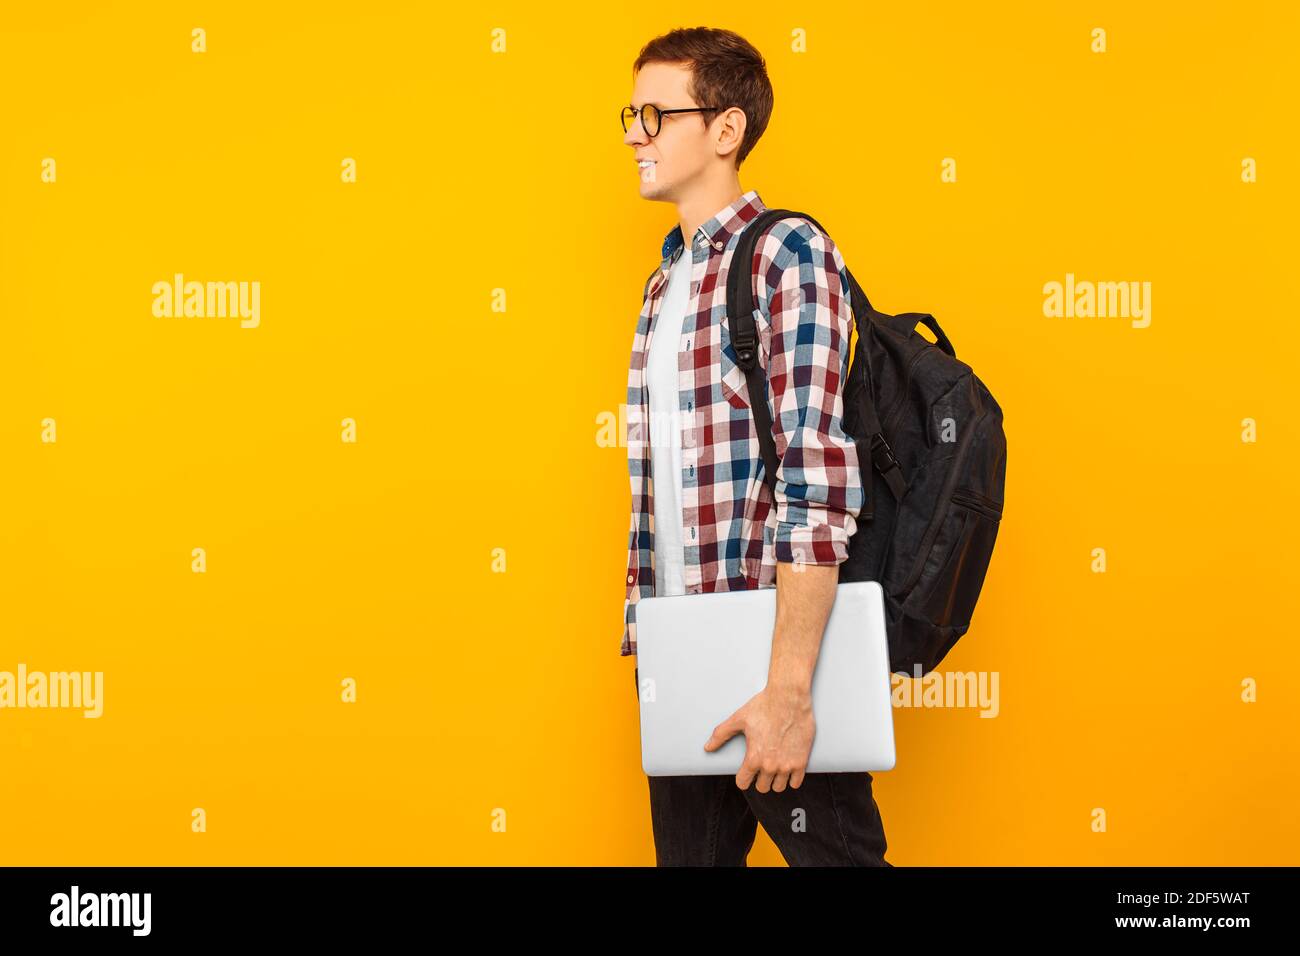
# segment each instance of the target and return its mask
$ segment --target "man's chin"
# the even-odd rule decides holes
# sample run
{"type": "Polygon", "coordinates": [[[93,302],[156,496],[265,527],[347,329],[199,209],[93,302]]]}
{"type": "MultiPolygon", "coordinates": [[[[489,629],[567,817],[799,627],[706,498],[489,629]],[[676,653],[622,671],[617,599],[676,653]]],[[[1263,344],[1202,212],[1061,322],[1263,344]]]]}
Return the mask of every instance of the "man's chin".
{"type": "Polygon", "coordinates": [[[642,181],[640,185],[640,195],[643,199],[655,201],[671,201],[671,196],[669,188],[665,184],[658,182],[650,182],[642,181]]]}

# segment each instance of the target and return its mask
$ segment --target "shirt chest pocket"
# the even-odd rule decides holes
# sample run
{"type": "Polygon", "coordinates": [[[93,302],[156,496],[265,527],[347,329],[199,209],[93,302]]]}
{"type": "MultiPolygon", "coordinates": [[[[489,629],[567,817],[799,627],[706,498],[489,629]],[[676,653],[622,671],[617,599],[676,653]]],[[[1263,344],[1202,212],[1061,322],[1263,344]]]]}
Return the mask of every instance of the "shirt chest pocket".
{"type": "MultiPolygon", "coordinates": [[[[737,358],[725,322],[720,332],[721,337],[720,354],[721,380],[721,392],[726,401],[734,408],[748,411],[751,407],[745,371],[737,364],[737,358]]],[[[760,357],[759,368],[760,374],[765,375],[760,357]]]]}

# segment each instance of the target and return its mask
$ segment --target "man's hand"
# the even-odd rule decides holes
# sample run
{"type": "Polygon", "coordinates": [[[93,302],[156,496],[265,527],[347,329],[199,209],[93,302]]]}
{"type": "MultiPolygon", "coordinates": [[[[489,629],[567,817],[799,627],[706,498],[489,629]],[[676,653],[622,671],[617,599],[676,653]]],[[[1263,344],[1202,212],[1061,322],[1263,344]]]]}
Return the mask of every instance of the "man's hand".
{"type": "Polygon", "coordinates": [[[759,792],[785,791],[787,784],[796,789],[802,784],[815,733],[815,725],[810,692],[803,688],[779,688],[769,684],[717,727],[704,746],[706,751],[716,750],[737,733],[744,733],[746,740],[746,756],[736,777],[737,787],[747,790],[757,774],[759,792]]]}
{"type": "Polygon", "coordinates": [[[760,792],[784,791],[788,782],[795,789],[802,784],[815,733],[811,686],[822,637],[836,595],[839,567],[834,565],[822,566],[778,562],[776,580],[776,618],[767,686],[716,728],[704,748],[713,752],[737,733],[744,733],[747,741],[746,757],[735,779],[739,788],[747,790],[757,773],[760,792]]]}

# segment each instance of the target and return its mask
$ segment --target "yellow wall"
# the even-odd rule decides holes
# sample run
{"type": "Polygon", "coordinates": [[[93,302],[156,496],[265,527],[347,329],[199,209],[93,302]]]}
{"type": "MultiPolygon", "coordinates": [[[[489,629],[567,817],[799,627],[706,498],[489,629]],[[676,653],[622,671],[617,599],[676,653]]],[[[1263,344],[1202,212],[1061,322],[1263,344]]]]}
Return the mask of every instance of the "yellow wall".
{"type": "MultiPolygon", "coordinates": [[[[1009,445],[1006,517],[973,627],[942,667],[1000,674],[999,716],[960,709],[896,710],[898,767],[875,778],[894,864],[1286,864],[1297,857],[1297,641],[1293,631],[1296,432],[1296,6],[1284,4],[1138,9],[1131,4],[749,5],[706,17],[700,5],[333,4],[298,14],[267,3],[160,3],[6,8],[0,44],[0,668],[103,671],[104,716],[61,710],[0,710],[0,862],[11,864],[648,864],[654,861],[629,658],[619,658],[628,497],[624,450],[599,446],[597,417],[621,403],[641,290],[674,210],[642,201],[616,114],[631,92],[630,64],[644,41],[677,25],[734,28],[764,51],[777,95],[772,123],[741,175],[767,202],[812,212],[882,311],[931,311],[1003,405],[1009,445]],[[261,322],[153,317],[151,286],[179,272],[192,279],[261,282],[261,322]],[[1044,316],[1044,282],[1084,279],[1152,283],[1151,323],[1044,316]],[[1242,158],[1257,160],[1258,182],[1242,183],[1242,158]],[[357,183],[340,181],[343,158],[357,160],[357,183]],[[939,181],[943,158],[956,159],[957,182],[939,181]],[[1107,52],[1091,52],[1093,27],[1107,30],[1107,52]],[[357,680],[357,703],[340,702],[345,677],[357,680]],[[193,27],[206,29],[207,52],[191,52],[193,27]],[[356,419],[357,443],[340,441],[343,419],[356,419]],[[207,572],[192,572],[192,548],[206,549],[207,572]],[[1241,441],[1244,418],[1258,422],[1258,441],[1241,441]]],[[[762,833],[751,864],[782,864],[762,833]]]]}

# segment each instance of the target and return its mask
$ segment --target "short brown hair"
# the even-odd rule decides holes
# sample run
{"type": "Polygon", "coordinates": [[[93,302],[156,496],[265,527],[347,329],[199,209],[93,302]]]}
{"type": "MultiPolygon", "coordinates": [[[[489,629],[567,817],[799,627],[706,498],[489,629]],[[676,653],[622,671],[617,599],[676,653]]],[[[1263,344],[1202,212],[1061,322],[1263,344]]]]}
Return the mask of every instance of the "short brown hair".
{"type": "Polygon", "coordinates": [[[773,107],[774,97],[762,54],[746,40],[732,31],[705,27],[675,29],[649,42],[641,51],[633,67],[634,77],[645,64],[653,62],[687,63],[693,72],[687,91],[698,105],[717,107],[720,112],[733,106],[741,109],[746,117],[746,128],[736,155],[736,167],[740,166],[766,129],[773,107]]]}

